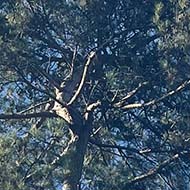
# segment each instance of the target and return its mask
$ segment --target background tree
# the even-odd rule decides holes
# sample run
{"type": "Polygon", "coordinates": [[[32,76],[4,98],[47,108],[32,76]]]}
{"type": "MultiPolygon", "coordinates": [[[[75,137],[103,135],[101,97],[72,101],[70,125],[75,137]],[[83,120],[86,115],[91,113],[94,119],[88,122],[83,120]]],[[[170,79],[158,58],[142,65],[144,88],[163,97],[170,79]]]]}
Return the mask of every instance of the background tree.
{"type": "Polygon", "coordinates": [[[59,0],[55,1],[51,0],[9,0],[0,2],[0,89],[0,117],[1,121],[0,130],[0,187],[7,190],[18,189],[23,190],[62,189],[69,190],[86,189],[102,190],[113,189],[144,189],[187,189],[189,185],[189,158],[190,154],[189,143],[190,134],[189,117],[189,44],[189,32],[190,6],[187,0],[155,0],[150,1],[128,0],[119,0],[111,1],[105,0],[73,1],[59,0]]]}

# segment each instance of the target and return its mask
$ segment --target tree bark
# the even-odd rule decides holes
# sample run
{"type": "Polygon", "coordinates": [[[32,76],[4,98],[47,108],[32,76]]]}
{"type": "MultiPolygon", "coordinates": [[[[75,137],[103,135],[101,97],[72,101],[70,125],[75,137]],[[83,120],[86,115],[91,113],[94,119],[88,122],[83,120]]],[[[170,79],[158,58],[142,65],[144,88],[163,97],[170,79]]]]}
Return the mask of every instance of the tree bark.
{"type": "Polygon", "coordinates": [[[76,134],[76,133],[71,135],[73,136],[70,142],[66,151],[66,157],[64,158],[68,159],[64,161],[64,167],[63,165],[64,170],[65,174],[64,172],[63,190],[79,190],[80,188],[80,180],[82,173],[83,163],[87,145],[89,137],[90,131],[90,127],[89,125],[85,125],[81,126],[80,126],[75,125],[70,127],[73,128],[80,127],[80,133],[76,134]],[[65,164],[66,162],[66,166],[65,164]]]}

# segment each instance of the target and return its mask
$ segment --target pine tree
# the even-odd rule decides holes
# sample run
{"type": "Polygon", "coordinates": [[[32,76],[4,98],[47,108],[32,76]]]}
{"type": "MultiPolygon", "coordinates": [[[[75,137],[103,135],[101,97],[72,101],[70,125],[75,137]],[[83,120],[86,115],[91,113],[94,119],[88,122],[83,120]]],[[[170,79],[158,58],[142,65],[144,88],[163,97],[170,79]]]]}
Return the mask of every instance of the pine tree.
{"type": "Polygon", "coordinates": [[[95,190],[120,189],[138,190],[153,189],[188,189],[188,184],[190,147],[189,142],[190,133],[189,126],[189,68],[189,26],[190,6],[187,0],[174,1],[168,0],[139,1],[135,0],[117,0],[113,1],[103,0],[70,1],[66,0],[39,0],[1,1],[0,8],[0,140],[0,188],[7,190],[46,190],[62,189],[67,190],[91,189],[95,190]]]}

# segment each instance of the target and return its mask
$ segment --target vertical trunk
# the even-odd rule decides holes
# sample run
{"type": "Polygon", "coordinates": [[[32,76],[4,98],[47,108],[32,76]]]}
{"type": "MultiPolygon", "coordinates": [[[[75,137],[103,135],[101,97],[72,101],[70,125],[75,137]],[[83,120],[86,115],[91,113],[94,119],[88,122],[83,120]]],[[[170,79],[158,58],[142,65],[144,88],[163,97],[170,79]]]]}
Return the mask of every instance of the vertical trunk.
{"type": "MultiPolygon", "coordinates": [[[[60,101],[56,102],[52,110],[55,111],[56,114],[62,118],[68,123],[69,127],[72,132],[71,139],[66,148],[61,156],[61,158],[63,161],[64,180],[63,183],[63,190],[79,190],[80,188],[80,184],[79,184],[82,172],[83,162],[85,154],[89,136],[91,129],[90,125],[91,119],[90,109],[86,114],[87,116],[85,117],[76,109],[71,106],[72,102],[75,101],[69,96],[71,96],[70,92],[72,92],[71,87],[73,86],[70,84],[67,89],[69,93],[68,95],[63,93],[63,92],[58,89],[56,89],[56,99],[60,101]],[[60,104],[60,102],[67,102],[64,100],[66,99],[71,99],[69,102],[71,102],[70,105],[65,106],[65,105],[60,104]]],[[[78,78],[72,81],[77,83],[78,78]]],[[[76,97],[74,94],[74,100],[76,97]]]]}
{"type": "MultiPolygon", "coordinates": [[[[80,189],[80,185],[79,183],[81,176],[82,172],[83,162],[85,154],[89,136],[90,132],[90,127],[85,125],[84,125],[80,131],[80,133],[79,134],[75,134],[73,135],[74,137],[72,141],[69,144],[66,154],[67,155],[66,168],[64,168],[65,172],[64,180],[63,185],[63,190],[78,190],[80,189]]],[[[73,126],[76,127],[78,126],[73,126]]]]}

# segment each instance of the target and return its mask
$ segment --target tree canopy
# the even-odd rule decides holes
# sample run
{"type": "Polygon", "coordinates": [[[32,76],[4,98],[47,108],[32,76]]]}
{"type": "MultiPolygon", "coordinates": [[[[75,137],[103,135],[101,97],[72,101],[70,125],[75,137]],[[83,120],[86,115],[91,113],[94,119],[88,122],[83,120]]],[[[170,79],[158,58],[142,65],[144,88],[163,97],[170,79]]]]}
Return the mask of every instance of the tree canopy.
{"type": "Polygon", "coordinates": [[[0,0],[0,7],[0,172],[0,188],[7,190],[98,190],[129,190],[176,189],[185,190],[190,187],[190,98],[190,4],[188,0],[66,0],[0,0]]]}

